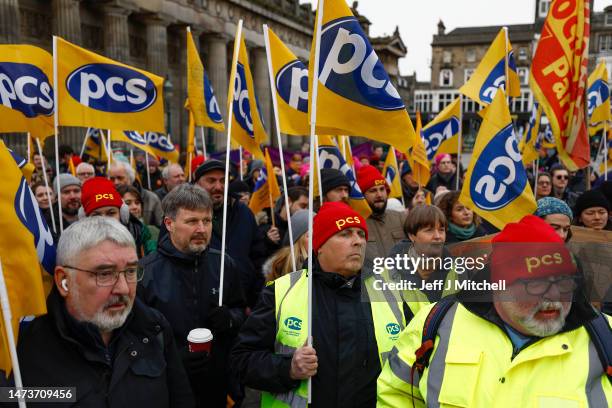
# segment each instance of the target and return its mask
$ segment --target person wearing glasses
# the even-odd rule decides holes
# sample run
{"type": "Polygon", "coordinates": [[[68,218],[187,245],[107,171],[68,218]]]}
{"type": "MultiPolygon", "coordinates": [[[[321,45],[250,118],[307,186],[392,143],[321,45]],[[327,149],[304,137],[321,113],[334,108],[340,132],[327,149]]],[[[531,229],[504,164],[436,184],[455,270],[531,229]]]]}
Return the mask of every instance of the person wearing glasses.
{"type": "Polygon", "coordinates": [[[552,177],[552,192],[550,196],[563,200],[572,208],[574,207],[578,195],[568,187],[570,176],[568,170],[561,164],[556,164],[550,167],[550,173],[552,177]]]}
{"type": "Polygon", "coordinates": [[[96,176],[94,167],[90,164],[85,162],[81,162],[76,168],[76,176],[81,180],[81,184],[88,180],[95,177],[96,176]]]}
{"type": "Polygon", "coordinates": [[[506,283],[495,291],[483,292],[478,297],[461,292],[447,303],[448,309],[431,306],[420,311],[402,333],[378,380],[378,407],[423,406],[508,407],[544,406],[548,407],[577,406],[606,407],[612,403],[612,387],[600,358],[598,344],[609,342],[610,338],[592,336],[587,329],[595,321],[606,330],[612,319],[595,310],[587,301],[580,275],[564,242],[545,221],[533,215],[528,215],[516,223],[509,223],[493,240],[488,271],[490,283],[506,283]],[[433,321],[440,322],[434,329],[433,321]]]}
{"type": "Polygon", "coordinates": [[[183,366],[175,346],[171,328],[161,313],[147,306],[136,297],[137,283],[142,277],[142,271],[139,267],[134,240],[125,227],[115,220],[107,217],[90,217],[74,223],[63,232],[57,247],[57,264],[53,278],[54,285],[47,300],[48,314],[36,318],[19,333],[18,352],[23,384],[28,387],[70,387],[74,406],[147,407],[193,407],[193,398],[183,366]]]}

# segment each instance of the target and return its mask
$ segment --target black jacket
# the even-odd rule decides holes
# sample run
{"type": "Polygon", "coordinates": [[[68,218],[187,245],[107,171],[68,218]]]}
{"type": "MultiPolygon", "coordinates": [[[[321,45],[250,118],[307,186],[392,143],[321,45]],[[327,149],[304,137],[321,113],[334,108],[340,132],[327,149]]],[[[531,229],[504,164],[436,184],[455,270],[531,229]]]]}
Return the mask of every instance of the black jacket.
{"type": "MultiPolygon", "coordinates": [[[[274,210],[272,214],[268,217],[274,217],[275,225],[279,232],[280,239],[278,243],[272,241],[268,238],[267,233],[273,226],[271,219],[268,223],[259,225],[258,228],[259,233],[263,238],[265,243],[266,253],[267,258],[274,254],[278,250],[282,248],[285,238],[288,233],[288,222],[282,219],[278,211],[274,210]]],[[[268,212],[269,208],[264,210],[268,212]]]]}
{"type": "Polygon", "coordinates": [[[212,392],[211,388],[220,394],[215,397],[225,399],[228,387],[227,362],[231,346],[239,329],[245,318],[246,304],[241,287],[239,273],[231,257],[226,255],[225,266],[223,304],[228,310],[231,321],[231,328],[222,332],[217,332],[209,318],[211,312],[218,307],[221,257],[219,251],[208,248],[198,255],[185,254],[176,249],[167,233],[160,237],[157,251],[147,256],[140,261],[145,270],[144,277],[138,288],[137,294],[146,304],[160,311],[170,323],[179,349],[186,350],[188,332],[195,328],[209,328],[213,333],[211,376],[215,376],[214,381],[207,381],[208,388],[204,386],[193,392],[212,392]]]}
{"type": "MultiPolygon", "coordinates": [[[[352,281],[337,274],[324,272],[315,264],[313,287],[313,345],[317,353],[318,361],[318,372],[313,378],[312,407],[374,407],[376,403],[376,381],[381,370],[370,304],[361,300],[361,278],[358,274],[352,281]]],[[[242,385],[275,393],[286,392],[297,387],[300,382],[289,379],[291,357],[274,354],[274,346],[277,329],[275,310],[274,283],[263,290],[258,304],[241,329],[236,346],[232,349],[231,360],[232,369],[242,385]]]]}
{"type": "MultiPolygon", "coordinates": [[[[104,345],[97,329],[92,324],[79,322],[67,313],[63,299],[54,288],[47,300],[48,314],[34,319],[20,334],[18,350],[24,387],[76,387],[77,407],[193,407],[194,403],[187,377],[176,349],[170,327],[162,315],[136,299],[131,313],[123,326],[115,331],[108,347],[104,345]]],[[[54,404],[62,407],[67,404],[54,404]]]]}
{"type": "MultiPolygon", "coordinates": [[[[454,191],[452,190],[457,190],[457,172],[454,173],[448,177],[443,176],[437,172],[432,174],[430,179],[427,184],[426,189],[430,191],[435,196],[436,190],[439,186],[446,186],[449,190],[454,191]]],[[[459,185],[459,191],[461,188],[461,181],[459,185]]]]}
{"type": "MultiPolygon", "coordinates": [[[[240,272],[242,284],[248,305],[253,307],[257,301],[260,292],[264,284],[264,279],[261,272],[263,263],[267,260],[267,252],[262,233],[258,229],[253,213],[247,206],[232,197],[227,210],[226,253],[234,259],[240,272]]],[[[213,230],[210,247],[221,251],[222,226],[223,208],[213,210],[213,230]]]]}

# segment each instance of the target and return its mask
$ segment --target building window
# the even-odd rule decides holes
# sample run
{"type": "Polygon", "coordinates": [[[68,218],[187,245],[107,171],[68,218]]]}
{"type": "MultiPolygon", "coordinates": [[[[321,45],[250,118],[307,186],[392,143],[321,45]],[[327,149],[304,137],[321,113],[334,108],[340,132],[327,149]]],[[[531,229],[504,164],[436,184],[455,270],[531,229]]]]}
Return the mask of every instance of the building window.
{"type": "Polygon", "coordinates": [[[547,16],[551,0],[540,0],[539,5],[539,17],[542,18],[546,18],[546,16],[547,16]]]}
{"type": "Polygon", "coordinates": [[[520,80],[520,84],[523,85],[528,85],[529,75],[529,69],[526,67],[520,67],[516,69],[520,80]]]}
{"type": "Polygon", "coordinates": [[[519,47],[519,52],[518,59],[522,61],[527,60],[528,56],[527,49],[523,47],[521,47],[520,49],[519,47]]]}
{"type": "Polygon", "coordinates": [[[600,35],[599,40],[599,51],[601,52],[612,51],[612,35],[600,35]]]}
{"type": "Polygon", "coordinates": [[[605,16],[605,25],[607,26],[611,26],[612,24],[612,13],[606,13],[605,16]]]}
{"type": "Polygon", "coordinates": [[[470,68],[464,70],[464,82],[466,82],[470,79],[473,74],[475,70],[476,69],[470,68]]]}
{"type": "Polygon", "coordinates": [[[469,62],[475,62],[476,60],[476,51],[473,49],[468,49],[466,55],[466,61],[469,62]]]}
{"type": "Polygon", "coordinates": [[[440,71],[439,85],[442,87],[451,87],[453,83],[453,74],[452,70],[448,69],[444,69],[440,71]]]}
{"type": "Polygon", "coordinates": [[[449,51],[444,51],[443,54],[443,63],[451,63],[452,61],[452,53],[449,51]]]}

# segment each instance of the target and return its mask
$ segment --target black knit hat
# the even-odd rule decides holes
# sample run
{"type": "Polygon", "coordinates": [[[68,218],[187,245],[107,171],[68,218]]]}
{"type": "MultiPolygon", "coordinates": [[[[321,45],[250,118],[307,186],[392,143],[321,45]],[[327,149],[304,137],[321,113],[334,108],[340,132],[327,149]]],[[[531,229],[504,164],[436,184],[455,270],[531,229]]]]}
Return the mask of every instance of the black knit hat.
{"type": "Polygon", "coordinates": [[[595,207],[602,207],[609,211],[610,211],[610,203],[606,198],[601,191],[596,189],[587,191],[580,195],[576,201],[574,209],[574,213],[575,217],[579,217],[584,210],[595,207]]]}
{"type": "Polygon", "coordinates": [[[213,170],[220,170],[225,171],[225,164],[218,160],[212,159],[207,160],[195,170],[194,183],[197,183],[200,177],[209,172],[213,170]]]}
{"type": "Polygon", "coordinates": [[[350,189],[350,184],[349,180],[340,170],[329,168],[321,169],[321,179],[322,189],[323,195],[336,188],[341,186],[345,186],[350,189]]]}

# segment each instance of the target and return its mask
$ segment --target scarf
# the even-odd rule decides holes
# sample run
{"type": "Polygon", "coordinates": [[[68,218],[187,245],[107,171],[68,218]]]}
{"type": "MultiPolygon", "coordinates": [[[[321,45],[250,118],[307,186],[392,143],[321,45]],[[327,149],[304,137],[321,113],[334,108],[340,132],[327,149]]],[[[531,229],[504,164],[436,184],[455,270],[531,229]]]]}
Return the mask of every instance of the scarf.
{"type": "Polygon", "coordinates": [[[451,233],[461,241],[469,239],[475,234],[476,226],[473,222],[469,227],[460,227],[450,221],[448,229],[451,233]]]}

